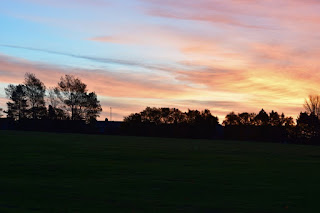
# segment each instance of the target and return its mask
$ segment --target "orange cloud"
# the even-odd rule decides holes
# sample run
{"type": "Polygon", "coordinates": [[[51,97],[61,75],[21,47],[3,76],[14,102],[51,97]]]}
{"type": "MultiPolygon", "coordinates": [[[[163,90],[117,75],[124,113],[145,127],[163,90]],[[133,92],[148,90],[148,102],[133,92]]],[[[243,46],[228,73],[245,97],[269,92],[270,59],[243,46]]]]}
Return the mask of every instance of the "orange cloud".
{"type": "Polygon", "coordinates": [[[89,40],[99,42],[113,43],[120,44],[133,44],[138,41],[136,40],[131,38],[127,38],[120,36],[99,36],[95,37],[89,38],[89,40]]]}
{"type": "Polygon", "coordinates": [[[5,56],[0,56],[0,63],[1,71],[0,69],[1,82],[8,83],[21,83],[23,80],[24,73],[28,72],[36,74],[44,82],[50,87],[55,86],[63,74],[73,74],[81,78],[88,86],[90,90],[93,90],[102,95],[120,97],[134,97],[155,98],[172,97],[177,96],[183,92],[183,89],[176,85],[168,83],[164,83],[167,79],[159,75],[150,75],[149,77],[144,74],[136,74],[128,72],[117,73],[105,70],[90,70],[71,68],[64,68],[46,64],[38,64],[19,59],[15,59],[5,56]]]}
{"type": "MultiPolygon", "coordinates": [[[[313,93],[319,89],[318,80],[313,78],[308,77],[304,78],[303,72],[296,70],[292,73],[287,70],[266,70],[262,69],[250,70],[235,70],[208,68],[192,65],[195,70],[170,70],[170,77],[158,75],[134,74],[128,72],[116,73],[105,70],[88,70],[54,66],[45,64],[41,64],[10,57],[6,56],[0,56],[0,83],[12,83],[17,84],[23,82],[23,77],[25,72],[29,72],[34,73],[49,87],[55,86],[61,76],[65,74],[73,74],[83,80],[88,86],[89,91],[95,91],[99,96],[103,105],[104,111],[101,118],[108,117],[109,107],[113,107],[114,119],[121,120],[125,116],[131,113],[140,111],[147,106],[164,107],[175,107],[185,111],[189,108],[198,109],[208,108],[222,120],[227,113],[231,111],[252,111],[256,112],[262,108],[269,110],[274,109],[295,117],[302,109],[302,103],[309,93],[313,93]],[[170,83],[173,77],[177,83],[170,83]]],[[[5,108],[4,103],[0,103],[3,108],[5,108]]],[[[1,96],[3,102],[4,95],[1,96]]]]}

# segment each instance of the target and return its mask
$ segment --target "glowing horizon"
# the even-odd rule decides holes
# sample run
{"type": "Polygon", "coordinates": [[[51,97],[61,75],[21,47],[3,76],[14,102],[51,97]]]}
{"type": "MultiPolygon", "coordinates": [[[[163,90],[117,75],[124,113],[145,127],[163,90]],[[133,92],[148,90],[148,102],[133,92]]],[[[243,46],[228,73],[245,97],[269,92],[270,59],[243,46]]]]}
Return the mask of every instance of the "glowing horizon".
{"type": "Polygon", "coordinates": [[[310,94],[320,94],[320,77],[319,66],[320,46],[317,28],[320,22],[320,2],[316,0],[299,1],[297,0],[269,1],[255,0],[201,0],[197,1],[179,0],[172,1],[168,0],[80,0],[61,1],[53,0],[4,0],[0,10],[0,23],[3,29],[0,35],[0,108],[6,109],[4,89],[9,83],[15,84],[22,83],[26,72],[34,73],[49,87],[55,86],[62,75],[72,74],[78,77],[88,85],[88,91],[96,91],[104,109],[100,121],[109,116],[109,108],[113,107],[113,120],[121,120],[130,113],[142,111],[146,107],[175,107],[184,111],[188,109],[210,109],[213,114],[218,116],[220,123],[228,112],[257,112],[262,108],[268,112],[275,110],[296,118],[302,107],[305,98],[310,94]]]}

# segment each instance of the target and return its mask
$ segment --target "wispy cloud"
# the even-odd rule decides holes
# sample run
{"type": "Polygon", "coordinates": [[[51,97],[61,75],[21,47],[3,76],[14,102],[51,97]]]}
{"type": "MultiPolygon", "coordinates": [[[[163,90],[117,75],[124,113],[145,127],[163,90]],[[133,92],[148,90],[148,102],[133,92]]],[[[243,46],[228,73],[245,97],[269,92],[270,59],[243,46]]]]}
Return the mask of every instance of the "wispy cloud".
{"type": "Polygon", "coordinates": [[[0,56],[0,70],[1,82],[10,83],[17,83],[21,82],[25,72],[35,73],[40,78],[50,86],[56,85],[62,75],[67,74],[74,74],[85,80],[86,83],[95,91],[102,95],[120,97],[134,97],[157,98],[170,97],[181,94],[184,89],[167,81],[161,76],[149,75],[124,72],[113,72],[106,70],[92,70],[63,67],[47,64],[32,62],[6,56],[0,56]]]}
{"type": "Polygon", "coordinates": [[[75,58],[88,60],[90,61],[108,64],[115,64],[129,66],[141,67],[146,69],[150,69],[163,71],[167,72],[175,68],[165,65],[159,65],[143,63],[144,62],[126,60],[110,58],[81,55],[74,54],[65,52],[57,51],[45,49],[36,48],[28,47],[13,45],[0,44],[0,46],[12,48],[28,50],[47,53],[52,54],[66,56],[75,58]]]}
{"type": "Polygon", "coordinates": [[[87,6],[94,7],[104,7],[108,6],[113,3],[112,2],[108,0],[72,0],[64,1],[48,0],[44,1],[40,0],[21,0],[28,3],[30,3],[52,7],[65,8],[76,8],[82,6],[84,6],[89,7],[87,6]]]}
{"type": "Polygon", "coordinates": [[[27,72],[35,73],[49,87],[55,86],[59,80],[60,76],[67,74],[72,74],[81,78],[88,86],[90,91],[96,91],[103,98],[106,112],[108,109],[107,104],[113,104],[118,111],[119,115],[125,116],[128,111],[132,112],[143,109],[146,106],[176,107],[186,111],[189,108],[199,109],[210,108],[215,113],[222,117],[229,111],[256,111],[260,108],[272,109],[275,105],[279,111],[284,109],[290,113],[297,109],[303,103],[303,99],[309,90],[316,86],[316,82],[309,79],[305,79],[301,82],[302,79],[294,76],[288,79],[284,80],[285,75],[282,76],[273,72],[272,76],[266,75],[258,77],[248,72],[240,72],[229,70],[210,70],[204,71],[199,70],[191,72],[185,71],[177,71],[173,74],[180,83],[173,84],[160,76],[124,73],[116,73],[105,70],[88,70],[62,67],[46,64],[32,62],[2,55],[0,58],[0,75],[2,83],[13,83],[17,84],[22,82],[24,73],[27,72]],[[193,83],[195,85],[204,85],[204,88],[198,87],[192,87],[193,83]],[[108,100],[118,100],[113,103],[108,100]]]}

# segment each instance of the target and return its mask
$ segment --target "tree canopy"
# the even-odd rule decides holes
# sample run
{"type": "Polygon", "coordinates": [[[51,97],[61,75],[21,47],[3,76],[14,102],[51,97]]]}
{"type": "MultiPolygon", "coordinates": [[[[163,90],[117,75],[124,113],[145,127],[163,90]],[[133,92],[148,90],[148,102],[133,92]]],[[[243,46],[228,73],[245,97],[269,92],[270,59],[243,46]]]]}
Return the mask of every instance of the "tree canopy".
{"type": "Polygon", "coordinates": [[[58,81],[58,86],[53,89],[55,94],[59,99],[61,103],[65,105],[64,108],[68,110],[67,116],[72,120],[85,120],[89,122],[96,120],[102,110],[100,103],[97,98],[96,92],[87,93],[87,85],[80,80],[80,79],[75,77],[71,75],[65,75],[63,78],[62,76],[59,83],[58,81]]]}
{"type": "Polygon", "coordinates": [[[148,107],[140,113],[134,113],[124,118],[124,122],[131,123],[151,123],[156,125],[165,124],[190,124],[194,125],[203,124],[214,125],[218,124],[218,118],[211,114],[210,110],[206,109],[202,111],[194,110],[190,110],[190,109],[186,112],[182,112],[178,109],[174,108],[164,108],[148,107]]]}
{"type": "Polygon", "coordinates": [[[25,79],[24,83],[25,93],[27,101],[28,107],[29,105],[28,113],[28,117],[30,117],[33,119],[38,119],[45,118],[47,110],[46,109],[45,98],[46,88],[45,86],[34,74],[30,73],[26,73],[25,75],[25,79]]]}
{"type": "Polygon", "coordinates": [[[304,108],[308,114],[313,114],[318,117],[320,116],[320,96],[318,95],[309,95],[309,96],[305,101],[304,106],[303,104],[304,108]]]}
{"type": "Polygon", "coordinates": [[[10,100],[7,104],[8,110],[6,111],[7,117],[15,120],[28,119],[40,119],[63,120],[84,120],[88,123],[95,121],[101,112],[102,110],[100,103],[95,92],[87,93],[87,85],[83,83],[80,79],[70,75],[66,75],[62,77],[55,88],[51,88],[47,92],[45,84],[32,73],[26,73],[24,82],[23,84],[15,85],[10,84],[7,88],[5,88],[6,95],[10,100]],[[50,106],[46,107],[46,99],[48,102],[50,106]]]}
{"type": "Polygon", "coordinates": [[[10,84],[5,90],[6,96],[12,101],[7,102],[7,117],[10,118],[17,120],[21,120],[22,119],[27,118],[28,106],[26,92],[25,85],[20,84],[18,85],[14,85],[10,84]]]}
{"type": "Polygon", "coordinates": [[[223,123],[226,126],[268,126],[266,125],[273,126],[291,126],[294,124],[293,119],[292,117],[286,117],[283,113],[280,115],[276,112],[272,110],[268,115],[263,108],[261,110],[258,114],[245,112],[236,114],[233,112],[227,114],[223,123]]]}

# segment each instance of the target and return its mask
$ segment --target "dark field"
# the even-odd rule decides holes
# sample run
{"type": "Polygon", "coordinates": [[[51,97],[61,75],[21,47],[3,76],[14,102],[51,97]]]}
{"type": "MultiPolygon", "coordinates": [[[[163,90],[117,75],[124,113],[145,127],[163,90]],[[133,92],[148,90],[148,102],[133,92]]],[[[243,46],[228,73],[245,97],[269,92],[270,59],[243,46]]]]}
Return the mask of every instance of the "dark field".
{"type": "Polygon", "coordinates": [[[260,213],[269,212],[320,212],[320,147],[247,142],[152,138],[109,136],[0,131],[0,212],[137,212],[203,212],[207,213],[244,212],[260,213]]]}

